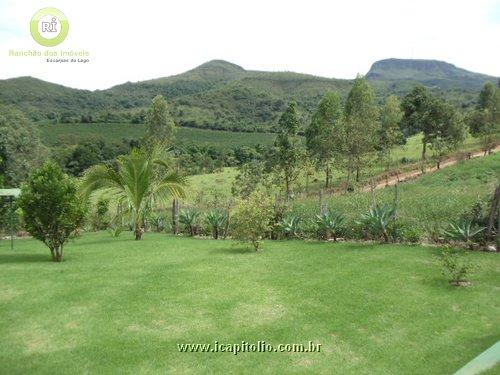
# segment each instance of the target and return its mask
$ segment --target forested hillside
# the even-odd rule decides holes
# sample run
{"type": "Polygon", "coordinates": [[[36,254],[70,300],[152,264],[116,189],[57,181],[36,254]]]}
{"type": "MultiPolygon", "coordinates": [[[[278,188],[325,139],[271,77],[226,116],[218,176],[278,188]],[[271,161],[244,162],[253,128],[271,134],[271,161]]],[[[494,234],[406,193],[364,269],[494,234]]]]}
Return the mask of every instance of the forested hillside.
{"type": "MultiPolygon", "coordinates": [[[[104,90],[89,91],[70,88],[29,77],[21,77],[0,81],[0,101],[18,107],[35,121],[67,123],[76,122],[120,122],[143,123],[145,110],[154,96],[161,94],[167,98],[174,119],[182,126],[238,131],[272,131],[280,114],[291,99],[296,100],[303,124],[307,123],[312,112],[325,92],[333,90],[345,97],[352,84],[351,80],[334,79],[290,72],[272,72],[248,71],[237,65],[222,60],[213,60],[182,74],[135,83],[129,82],[104,90]]],[[[390,59],[375,62],[366,77],[375,87],[376,98],[379,102],[391,92],[399,96],[405,95],[417,84],[422,84],[438,95],[446,98],[459,107],[466,108],[472,106],[479,90],[487,80],[496,82],[497,78],[470,72],[447,63],[431,60],[407,60],[390,59]]]]}

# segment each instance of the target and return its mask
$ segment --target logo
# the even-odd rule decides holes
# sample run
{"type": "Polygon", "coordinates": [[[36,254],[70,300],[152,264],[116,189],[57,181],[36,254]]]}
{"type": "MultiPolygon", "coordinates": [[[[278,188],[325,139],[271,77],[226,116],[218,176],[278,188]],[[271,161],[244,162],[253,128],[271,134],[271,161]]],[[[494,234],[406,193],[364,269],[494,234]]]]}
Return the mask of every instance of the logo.
{"type": "Polygon", "coordinates": [[[43,8],[36,12],[33,16],[30,23],[30,29],[33,39],[39,44],[46,47],[53,47],[63,42],[67,36],[69,28],[69,24],[65,15],[59,10],[55,8],[43,8]]]}

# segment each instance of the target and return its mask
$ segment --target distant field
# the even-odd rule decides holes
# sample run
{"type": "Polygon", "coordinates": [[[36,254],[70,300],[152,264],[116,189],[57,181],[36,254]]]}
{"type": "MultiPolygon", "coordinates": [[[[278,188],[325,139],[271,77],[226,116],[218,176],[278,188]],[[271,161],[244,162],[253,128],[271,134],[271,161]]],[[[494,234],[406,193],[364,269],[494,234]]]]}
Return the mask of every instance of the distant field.
{"type": "MultiPolygon", "coordinates": [[[[202,195],[206,196],[213,192],[229,196],[233,182],[238,173],[237,168],[229,167],[220,172],[190,176],[190,186],[189,203],[197,199],[199,200],[202,195]]],[[[396,163],[400,163],[399,168],[405,167],[400,161],[405,157],[409,163],[415,163],[420,160],[421,152],[421,135],[416,135],[408,138],[406,145],[395,147],[391,154],[392,164],[391,168],[396,168],[396,163]]],[[[321,171],[317,171],[310,178],[308,191],[316,191],[324,188],[324,173],[321,171]]],[[[469,136],[460,149],[463,152],[474,150],[479,148],[478,140],[469,136]]],[[[378,175],[382,172],[378,164],[364,170],[364,178],[367,175],[378,175]]],[[[338,183],[341,179],[345,179],[345,173],[335,168],[332,174],[335,183],[338,183]]],[[[301,175],[296,183],[297,192],[305,190],[305,177],[301,175]]],[[[433,151],[429,151],[429,157],[430,159],[433,151]]],[[[272,140],[273,135],[270,135],[272,140]]]]}
{"type": "MultiPolygon", "coordinates": [[[[53,145],[60,142],[72,144],[76,144],[86,139],[98,136],[102,137],[111,142],[119,142],[125,138],[129,139],[142,137],[144,133],[144,126],[140,124],[118,123],[98,123],[86,124],[79,123],[75,124],[39,124],[42,136],[46,144],[53,145]]],[[[184,143],[189,143],[211,145],[219,146],[223,148],[231,148],[235,146],[253,146],[257,144],[268,145],[272,144],[274,138],[274,134],[264,133],[244,133],[179,127],[177,135],[180,141],[184,143]]]]}

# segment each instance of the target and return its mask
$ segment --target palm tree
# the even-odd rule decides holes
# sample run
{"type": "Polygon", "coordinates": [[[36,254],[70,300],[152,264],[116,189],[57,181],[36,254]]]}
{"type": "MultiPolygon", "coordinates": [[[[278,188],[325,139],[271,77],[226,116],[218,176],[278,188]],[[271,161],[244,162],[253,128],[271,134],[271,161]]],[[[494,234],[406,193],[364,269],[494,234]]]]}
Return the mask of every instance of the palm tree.
{"type": "Polygon", "coordinates": [[[154,146],[151,150],[141,149],[135,149],[128,155],[121,156],[117,160],[117,169],[107,165],[97,165],[89,168],[85,173],[80,185],[80,192],[87,197],[94,192],[99,192],[115,198],[119,204],[128,208],[134,224],[135,239],[140,241],[143,231],[143,224],[145,215],[156,203],[165,203],[172,196],[176,198],[185,198],[185,193],[183,188],[186,184],[185,178],[174,172],[169,172],[169,164],[165,155],[165,150],[154,146]]]}

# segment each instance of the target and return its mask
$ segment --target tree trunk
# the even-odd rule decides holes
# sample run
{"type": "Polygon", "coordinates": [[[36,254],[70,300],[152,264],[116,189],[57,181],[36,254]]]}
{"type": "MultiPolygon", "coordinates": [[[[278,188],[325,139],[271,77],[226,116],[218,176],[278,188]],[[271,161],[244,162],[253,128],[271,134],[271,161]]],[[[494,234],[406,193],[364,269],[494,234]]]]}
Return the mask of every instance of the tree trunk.
{"type": "Polygon", "coordinates": [[[172,230],[174,235],[177,235],[179,232],[179,200],[176,198],[173,199],[172,208],[172,230]]]}
{"type": "Polygon", "coordinates": [[[356,166],[356,182],[359,182],[360,173],[360,169],[359,166],[356,166]]]}
{"type": "Polygon", "coordinates": [[[387,243],[389,242],[389,237],[387,231],[384,231],[383,234],[384,242],[387,243]]]}
{"type": "Polygon", "coordinates": [[[326,170],[326,178],[325,187],[328,188],[330,184],[330,167],[327,163],[326,170]]]}
{"type": "Polygon", "coordinates": [[[142,228],[141,228],[140,224],[137,223],[135,227],[134,233],[135,235],[135,240],[141,240],[143,232],[142,228]]]}
{"type": "Polygon", "coordinates": [[[440,167],[440,160],[438,160],[437,163],[437,168],[439,171],[440,167]]]}
{"type": "Polygon", "coordinates": [[[423,143],[422,152],[422,162],[421,169],[422,173],[425,173],[425,168],[426,154],[427,142],[424,141],[423,143]]]}
{"type": "Polygon", "coordinates": [[[287,176],[285,176],[285,180],[286,196],[288,200],[290,197],[290,184],[289,177],[287,176]]]}
{"type": "MultiPolygon", "coordinates": [[[[490,210],[488,223],[487,230],[486,234],[488,239],[492,239],[493,236],[492,236],[495,225],[495,217],[498,216],[500,221],[500,186],[496,187],[492,203],[490,210]]],[[[497,240],[499,237],[500,228],[496,228],[497,236],[497,240]]]]}
{"type": "Polygon", "coordinates": [[[61,262],[63,258],[62,245],[59,249],[58,247],[51,248],[52,258],[53,261],[56,262],[61,262]]]}

